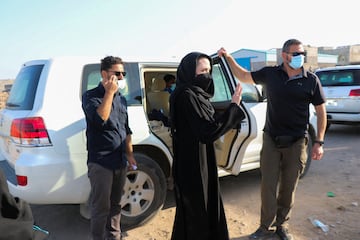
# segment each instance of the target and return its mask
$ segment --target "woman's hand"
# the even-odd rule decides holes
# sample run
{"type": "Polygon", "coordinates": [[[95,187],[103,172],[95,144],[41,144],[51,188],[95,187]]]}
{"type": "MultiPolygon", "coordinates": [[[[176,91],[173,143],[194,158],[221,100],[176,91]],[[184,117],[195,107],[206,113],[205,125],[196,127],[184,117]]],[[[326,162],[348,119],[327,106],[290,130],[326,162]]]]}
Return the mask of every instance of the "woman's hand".
{"type": "Polygon", "coordinates": [[[236,87],[235,91],[232,97],[232,101],[230,102],[235,103],[238,105],[239,105],[242,98],[241,93],[242,95],[242,88],[240,83],[238,83],[236,87]]]}

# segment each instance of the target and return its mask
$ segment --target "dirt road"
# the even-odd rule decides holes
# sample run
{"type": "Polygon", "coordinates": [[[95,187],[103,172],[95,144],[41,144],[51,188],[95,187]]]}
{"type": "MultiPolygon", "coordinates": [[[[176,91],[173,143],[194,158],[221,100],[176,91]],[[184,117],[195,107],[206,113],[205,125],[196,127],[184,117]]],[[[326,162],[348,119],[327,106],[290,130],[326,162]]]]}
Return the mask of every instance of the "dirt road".
{"type": "MultiPolygon", "coordinates": [[[[326,136],[325,153],[324,158],[320,161],[313,161],[308,173],[300,182],[297,190],[295,204],[290,221],[290,231],[296,240],[349,240],[360,239],[360,157],[360,126],[350,126],[332,125],[326,136]],[[330,227],[329,232],[325,233],[319,228],[314,227],[309,220],[310,216],[318,219],[330,227]]],[[[258,227],[259,220],[260,194],[260,171],[250,171],[239,175],[222,178],[220,182],[231,240],[243,240],[258,227]]],[[[51,232],[51,240],[86,240],[89,236],[89,222],[81,217],[77,205],[64,206],[60,205],[48,206],[33,206],[33,212],[39,225],[51,232]]],[[[127,231],[126,240],[170,240],[175,210],[175,204],[170,191],[163,210],[153,219],[145,225],[127,231]]]]}

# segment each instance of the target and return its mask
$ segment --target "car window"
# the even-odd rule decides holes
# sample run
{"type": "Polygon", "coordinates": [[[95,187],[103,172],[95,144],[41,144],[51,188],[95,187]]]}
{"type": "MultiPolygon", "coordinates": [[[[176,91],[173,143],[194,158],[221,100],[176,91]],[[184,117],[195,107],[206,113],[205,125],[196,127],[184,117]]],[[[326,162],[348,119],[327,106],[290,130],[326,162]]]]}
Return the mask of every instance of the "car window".
{"type": "Polygon", "coordinates": [[[224,74],[219,64],[214,64],[213,67],[212,76],[213,76],[215,91],[214,95],[211,99],[211,102],[219,102],[231,100],[231,93],[224,74]]]}
{"type": "Polygon", "coordinates": [[[251,103],[252,102],[259,102],[259,94],[258,90],[257,90],[255,85],[251,84],[241,83],[242,89],[242,101],[245,102],[251,103]]]}
{"type": "Polygon", "coordinates": [[[322,71],[316,72],[316,74],[319,78],[322,85],[323,86],[345,86],[360,85],[360,70],[352,69],[347,69],[345,70],[324,71],[322,71]]]}
{"type": "MultiPolygon", "coordinates": [[[[212,74],[214,82],[215,88],[214,98],[211,98],[211,102],[218,102],[227,101],[231,100],[232,96],[231,91],[230,93],[229,85],[226,80],[226,78],[219,63],[217,63],[213,65],[213,70],[212,74]]],[[[259,96],[258,92],[256,88],[253,84],[249,84],[241,83],[242,88],[242,101],[247,102],[259,102],[259,96]]],[[[238,78],[237,80],[236,78],[237,82],[239,82],[238,78]]]]}
{"type": "Polygon", "coordinates": [[[22,68],[16,78],[10,92],[9,97],[6,103],[6,109],[27,110],[32,110],[36,92],[40,76],[44,65],[33,65],[22,68]]]}
{"type": "MultiPolygon", "coordinates": [[[[125,79],[127,83],[126,88],[119,90],[124,97],[126,98],[128,106],[133,105],[137,105],[142,104],[142,101],[140,83],[139,79],[140,79],[138,68],[136,63],[125,63],[124,66],[126,73],[127,73],[125,79]]],[[[101,79],[100,68],[100,64],[89,64],[84,66],[82,80],[82,93],[88,90],[95,88],[99,83],[101,79]]]]}

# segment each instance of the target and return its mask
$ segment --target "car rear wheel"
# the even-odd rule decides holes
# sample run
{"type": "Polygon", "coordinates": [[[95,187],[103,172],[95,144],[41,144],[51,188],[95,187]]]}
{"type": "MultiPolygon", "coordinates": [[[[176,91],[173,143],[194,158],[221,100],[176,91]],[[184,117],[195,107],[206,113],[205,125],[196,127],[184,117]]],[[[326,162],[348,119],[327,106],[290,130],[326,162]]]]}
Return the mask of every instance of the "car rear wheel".
{"type": "Polygon", "coordinates": [[[124,194],[122,197],[122,212],[121,223],[123,230],[138,226],[150,220],[162,207],[165,201],[167,189],[165,175],[157,163],[149,157],[143,154],[134,154],[137,162],[137,169],[134,171],[129,171],[127,174],[127,179],[124,188],[124,194]]]}

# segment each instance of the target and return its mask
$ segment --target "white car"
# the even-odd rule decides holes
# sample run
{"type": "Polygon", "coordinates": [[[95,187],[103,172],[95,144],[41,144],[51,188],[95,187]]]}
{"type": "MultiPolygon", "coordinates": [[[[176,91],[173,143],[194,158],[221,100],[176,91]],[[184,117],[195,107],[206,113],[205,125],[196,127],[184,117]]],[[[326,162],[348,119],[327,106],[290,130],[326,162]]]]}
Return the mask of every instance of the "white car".
{"type": "MultiPolygon", "coordinates": [[[[80,204],[80,212],[85,216],[90,187],[87,175],[87,159],[85,130],[86,124],[81,106],[81,96],[83,92],[98,85],[100,78],[100,58],[63,57],[44,60],[27,61],[22,67],[13,85],[5,108],[0,113],[0,150],[6,161],[0,161],[1,166],[6,172],[10,193],[33,204],[80,204]]],[[[170,73],[176,75],[178,62],[134,61],[125,58],[127,88],[121,91],[128,101],[129,124],[133,132],[132,140],[138,165],[138,170],[128,172],[123,199],[122,224],[129,226],[135,226],[148,220],[162,207],[168,190],[172,187],[171,181],[172,151],[170,131],[167,125],[167,115],[169,110],[168,93],[163,91],[164,86],[163,75],[170,73]]],[[[259,168],[259,159],[262,142],[262,130],[265,122],[266,102],[259,93],[257,86],[243,84],[243,100],[241,106],[247,115],[240,125],[214,142],[219,170],[219,176],[237,175],[241,172],[259,168]]],[[[230,102],[237,81],[230,72],[227,63],[214,55],[213,75],[215,86],[215,95],[211,100],[217,111],[223,111],[230,102]]],[[[312,109],[309,130],[311,137],[308,151],[311,150],[312,140],[316,135],[316,118],[312,109]]],[[[309,153],[306,171],[310,164],[311,158],[309,153]]]]}
{"type": "Polygon", "coordinates": [[[349,65],[345,66],[340,66],[324,68],[317,70],[315,73],[319,78],[323,87],[326,98],[327,123],[327,128],[329,128],[331,124],[360,124],[360,65],[349,65]]]}

